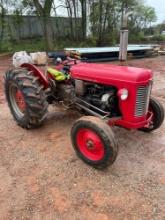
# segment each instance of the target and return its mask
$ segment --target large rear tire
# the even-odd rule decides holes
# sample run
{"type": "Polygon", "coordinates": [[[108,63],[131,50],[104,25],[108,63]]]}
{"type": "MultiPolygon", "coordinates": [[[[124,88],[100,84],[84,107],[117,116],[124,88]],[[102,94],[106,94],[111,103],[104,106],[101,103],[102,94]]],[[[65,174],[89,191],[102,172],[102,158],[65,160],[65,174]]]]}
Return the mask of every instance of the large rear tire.
{"type": "Polygon", "coordinates": [[[71,138],[74,149],[78,156],[86,163],[94,167],[94,168],[101,169],[105,168],[114,163],[115,160],[117,156],[118,150],[118,146],[115,140],[114,135],[110,127],[104,122],[100,119],[96,117],[90,116],[85,116],[76,121],[76,122],[73,126],[71,132],[71,138]]]}
{"type": "Polygon", "coordinates": [[[5,91],[6,97],[11,113],[13,116],[18,125],[22,127],[27,129],[39,127],[43,122],[45,118],[47,113],[47,109],[48,105],[46,96],[43,87],[38,80],[38,78],[33,75],[33,73],[23,68],[17,68],[19,69],[14,69],[7,72],[6,71],[5,82],[5,91]]]}
{"type": "Polygon", "coordinates": [[[153,116],[151,121],[149,125],[146,127],[138,129],[144,132],[150,132],[159,128],[162,124],[164,120],[164,109],[161,103],[156,99],[152,97],[150,98],[149,107],[149,111],[152,112],[153,116]]]}

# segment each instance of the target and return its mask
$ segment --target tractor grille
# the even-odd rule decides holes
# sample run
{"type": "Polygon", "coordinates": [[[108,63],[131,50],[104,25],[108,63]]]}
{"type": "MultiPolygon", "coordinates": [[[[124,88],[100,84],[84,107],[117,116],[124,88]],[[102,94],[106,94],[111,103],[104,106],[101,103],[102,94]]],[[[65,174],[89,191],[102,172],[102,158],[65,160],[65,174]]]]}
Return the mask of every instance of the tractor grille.
{"type": "Polygon", "coordinates": [[[136,101],[135,112],[135,116],[138,117],[145,115],[147,112],[149,103],[149,99],[151,90],[151,83],[150,85],[144,86],[140,86],[137,90],[136,101]]]}

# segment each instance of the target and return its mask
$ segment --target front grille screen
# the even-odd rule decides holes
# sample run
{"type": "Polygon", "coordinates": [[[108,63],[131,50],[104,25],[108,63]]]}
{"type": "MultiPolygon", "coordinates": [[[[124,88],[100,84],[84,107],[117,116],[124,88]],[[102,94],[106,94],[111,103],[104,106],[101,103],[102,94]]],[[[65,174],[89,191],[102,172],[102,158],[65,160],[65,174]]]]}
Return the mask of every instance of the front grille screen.
{"type": "Polygon", "coordinates": [[[137,91],[136,99],[135,112],[135,116],[138,117],[145,115],[147,113],[149,102],[150,93],[151,89],[151,85],[146,85],[148,86],[140,86],[137,91]]]}

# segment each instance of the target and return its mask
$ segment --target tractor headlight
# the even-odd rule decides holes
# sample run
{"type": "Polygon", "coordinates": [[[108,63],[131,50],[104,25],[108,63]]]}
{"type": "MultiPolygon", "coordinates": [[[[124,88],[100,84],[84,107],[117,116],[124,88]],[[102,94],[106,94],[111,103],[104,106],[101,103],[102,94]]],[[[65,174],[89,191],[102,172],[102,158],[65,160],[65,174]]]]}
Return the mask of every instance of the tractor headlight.
{"type": "Polygon", "coordinates": [[[126,89],[121,89],[118,91],[118,95],[122,101],[126,100],[128,97],[128,90],[126,89]]]}

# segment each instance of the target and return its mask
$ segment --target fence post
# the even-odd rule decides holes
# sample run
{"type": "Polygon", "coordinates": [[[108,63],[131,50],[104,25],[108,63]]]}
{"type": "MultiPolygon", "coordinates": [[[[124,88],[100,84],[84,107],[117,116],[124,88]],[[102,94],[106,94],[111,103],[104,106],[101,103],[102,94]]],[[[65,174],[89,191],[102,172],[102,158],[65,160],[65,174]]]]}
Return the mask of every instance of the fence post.
{"type": "Polygon", "coordinates": [[[122,30],[121,28],[120,33],[120,45],[119,60],[122,61],[126,61],[127,59],[127,54],[128,40],[128,30],[124,29],[122,30]]]}

